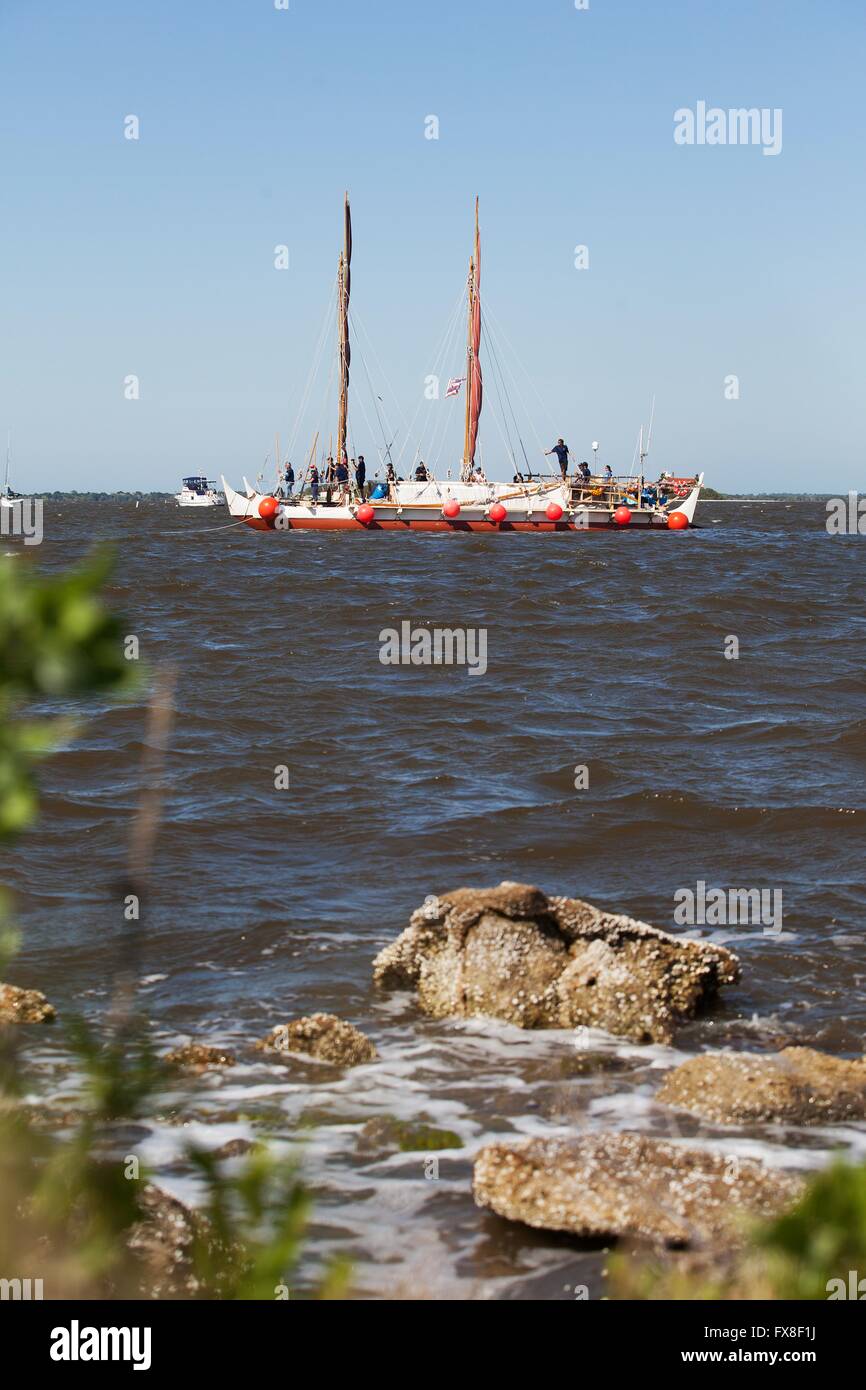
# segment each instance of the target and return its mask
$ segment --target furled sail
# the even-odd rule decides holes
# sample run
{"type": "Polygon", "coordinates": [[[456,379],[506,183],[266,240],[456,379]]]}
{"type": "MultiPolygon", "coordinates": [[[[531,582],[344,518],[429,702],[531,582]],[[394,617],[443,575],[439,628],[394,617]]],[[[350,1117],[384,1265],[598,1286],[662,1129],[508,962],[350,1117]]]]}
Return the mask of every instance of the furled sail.
{"type": "Polygon", "coordinates": [[[340,260],[338,295],[339,323],[340,386],[338,428],[338,462],[347,457],[347,416],[351,350],[349,337],[348,316],[351,282],[352,231],[349,199],[346,193],[345,206],[344,248],[340,260]]]}
{"type": "Polygon", "coordinates": [[[481,336],[480,269],[480,244],[478,199],[476,198],[475,256],[474,267],[473,301],[471,307],[471,326],[470,331],[471,353],[469,384],[469,395],[470,414],[468,463],[474,465],[478,426],[482,405],[483,391],[482,374],[479,355],[481,336]]]}
{"type": "Polygon", "coordinates": [[[474,256],[470,259],[468,285],[467,375],[464,451],[462,474],[464,481],[470,478],[474,463],[479,419],[481,411],[483,390],[479,355],[481,334],[480,275],[480,243],[478,198],[476,198],[476,216],[474,256]]]}

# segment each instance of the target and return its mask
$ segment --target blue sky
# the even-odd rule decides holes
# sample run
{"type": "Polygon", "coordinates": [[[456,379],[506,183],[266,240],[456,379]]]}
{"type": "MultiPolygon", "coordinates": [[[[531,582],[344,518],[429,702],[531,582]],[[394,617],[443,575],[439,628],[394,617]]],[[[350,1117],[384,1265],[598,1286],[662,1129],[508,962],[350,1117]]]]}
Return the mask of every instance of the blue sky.
{"type": "MultiPolygon", "coordinates": [[[[267,0],[0,1],[0,149],[2,153],[0,431],[11,429],[18,488],[173,488],[184,471],[255,475],[279,434],[289,440],[335,274],[343,189],[351,192],[355,235],[352,306],[373,341],[382,370],[369,366],[399,449],[415,411],[426,437],[441,422],[447,445],[439,466],[458,460],[461,403],[423,400],[424,381],[467,271],[475,193],[482,199],[483,297],[528,374],[515,407],[530,459],[562,433],[580,458],[599,440],[601,460],[625,471],[653,393],[657,397],[652,466],[705,471],[720,488],[847,490],[861,486],[866,414],[863,380],[864,74],[866,14],[858,1],[665,0],[518,3],[292,0],[286,13],[267,0]],[[753,146],[676,146],[673,112],[702,100],[716,107],[782,108],[783,147],[776,158],[753,146]],[[274,246],[289,246],[290,270],[274,270],[274,246]],[[124,400],[124,378],[139,376],[141,399],[124,400]],[[140,118],[140,140],[123,139],[126,115],[140,118]],[[589,269],[574,268],[574,246],[589,247],[589,269]],[[425,116],[439,118],[439,140],[424,139],[425,116]],[[725,377],[739,377],[739,400],[725,399],[725,377]]],[[[488,473],[509,476],[490,373],[480,436],[488,473]]],[[[333,430],[336,420],[318,404],[303,414],[293,454],[300,461],[315,429],[333,430]]],[[[360,390],[351,407],[355,447],[374,460],[382,440],[360,412],[360,390]]],[[[463,369],[457,349],[442,365],[445,377],[463,369]]],[[[365,375],[356,354],[353,385],[365,375]]]]}

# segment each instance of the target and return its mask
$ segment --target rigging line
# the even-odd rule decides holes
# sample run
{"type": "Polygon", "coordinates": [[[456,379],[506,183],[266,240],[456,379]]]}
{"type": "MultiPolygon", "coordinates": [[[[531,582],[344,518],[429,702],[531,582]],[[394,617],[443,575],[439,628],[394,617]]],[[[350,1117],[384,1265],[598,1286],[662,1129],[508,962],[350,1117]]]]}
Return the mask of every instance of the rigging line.
{"type": "MultiPolygon", "coordinates": [[[[358,401],[367,426],[367,429],[371,438],[373,437],[374,433],[362,398],[356,393],[353,399],[358,401]]],[[[349,481],[351,485],[352,481],[350,477],[349,481]]],[[[354,430],[352,436],[354,441],[354,430]]],[[[377,453],[379,451],[377,446],[377,453]]],[[[357,458],[357,455],[353,456],[357,458]]],[[[381,452],[380,457],[381,459],[381,452]]]]}
{"type": "MultiPolygon", "coordinates": [[[[330,414],[331,392],[332,384],[335,378],[337,365],[339,357],[339,346],[336,345],[334,351],[325,390],[325,394],[321,412],[320,423],[324,423],[330,414]]],[[[305,469],[301,487],[306,479],[309,469],[309,463],[305,469]]],[[[323,452],[324,450],[324,437],[323,439],[323,452]]]]}
{"type": "MultiPolygon", "coordinates": [[[[511,456],[513,465],[515,471],[519,471],[511,448],[510,439],[507,439],[502,427],[498,413],[495,411],[490,411],[491,415],[495,422],[505,445],[507,453],[511,456]]],[[[507,432],[507,418],[505,422],[507,432]]],[[[494,375],[494,385],[496,383],[494,375]]]]}
{"type": "Polygon", "coordinates": [[[309,409],[314,383],[319,374],[330,324],[328,320],[332,317],[336,294],[332,293],[328,317],[324,325],[317,348],[312,371],[301,407],[289,443],[289,458],[294,450],[300,425],[309,409]]]}
{"type": "MultiPolygon", "coordinates": [[[[446,405],[445,410],[440,409],[438,415],[434,413],[432,427],[430,431],[428,457],[431,461],[431,468],[437,469],[439,455],[444,446],[450,423],[450,412],[446,405]]],[[[437,370],[433,373],[440,379],[442,374],[441,368],[450,354],[456,351],[456,344],[460,331],[461,320],[466,296],[464,291],[452,317],[447,338],[434,365],[437,370]]],[[[427,439],[426,430],[422,430],[418,445],[419,451],[427,439]]]]}
{"type": "MultiPolygon", "coordinates": [[[[350,316],[353,324],[358,327],[366,340],[373,362],[374,367],[378,372],[400,418],[400,424],[405,427],[406,422],[398,399],[391,386],[380,360],[372,338],[357,312],[353,310],[350,316]]],[[[386,421],[387,431],[391,433],[391,426],[382,402],[386,421]]],[[[363,350],[359,338],[358,345],[367,372],[366,362],[364,358],[363,350]]],[[[369,371],[367,373],[369,382],[369,371]]],[[[370,382],[372,392],[372,382],[370,382]]]]}
{"type": "MultiPolygon", "coordinates": [[[[529,411],[514,372],[511,368],[507,358],[503,358],[505,369],[510,376],[513,386],[519,398],[521,406],[529,422],[540,452],[544,454],[544,447],[536,429],[532,415],[529,411]]],[[[496,338],[499,333],[492,333],[492,324],[488,323],[488,338],[496,338]]]]}
{"type": "Polygon", "coordinates": [[[330,327],[335,304],[337,287],[336,278],[332,285],[325,312],[314,352],[313,360],[301,400],[295,422],[289,438],[287,454],[289,458],[294,448],[300,424],[307,407],[315,379],[318,373],[328,331],[330,327]]]}
{"type": "MultiPolygon", "coordinates": [[[[492,313],[488,304],[486,311],[491,323],[495,324],[497,334],[501,337],[511,353],[515,361],[529,382],[541,406],[545,421],[553,428],[551,423],[553,418],[547,405],[540,394],[534,380],[525,367],[512,345],[504,328],[500,323],[496,315],[492,313]]],[[[513,370],[506,362],[507,366],[524,409],[526,409],[525,403],[513,370]]],[[[541,442],[533,425],[533,432],[539,445],[543,449],[541,442]]],[[[532,422],[532,417],[527,410],[528,417],[532,422]]]]}
{"type": "Polygon", "coordinates": [[[359,341],[357,346],[364,372],[373,400],[373,405],[383,442],[387,450],[388,434],[390,430],[390,422],[387,422],[387,430],[378,406],[378,399],[371,379],[366,357],[359,341]]]}
{"type": "MultiPolygon", "coordinates": [[[[443,354],[453,332],[454,323],[458,320],[466,298],[466,286],[463,285],[457,301],[447,321],[445,330],[433,355],[433,365],[437,367],[441,357],[444,361],[443,354]]],[[[395,470],[399,465],[406,447],[409,444],[418,414],[424,402],[425,398],[422,391],[411,420],[407,429],[405,441],[395,465],[395,470]]],[[[440,374],[434,371],[434,375],[440,374]]]]}
{"type": "Polygon", "coordinates": [[[548,422],[552,421],[552,415],[547,404],[542,397],[534,379],[524,365],[516,350],[513,346],[504,327],[487,303],[486,311],[496,328],[498,334],[513,356],[521,371],[526,377],[540,404],[544,415],[548,422]]]}
{"type": "MultiPolygon", "coordinates": [[[[242,519],[218,526],[202,528],[191,530],[184,528],[184,535],[208,535],[216,532],[235,527],[246,525],[246,518],[240,518],[242,519]]],[[[164,532],[164,536],[173,535],[177,533],[164,532]]]]}
{"type": "MultiPolygon", "coordinates": [[[[500,381],[502,374],[494,348],[491,340],[489,345],[491,362],[493,369],[491,373],[502,413],[507,439],[507,451],[511,459],[515,473],[519,471],[511,440],[507,416],[502,399],[502,393],[500,389],[500,381]]],[[[508,400],[507,387],[504,394],[508,400]]],[[[502,380],[502,386],[506,385],[502,380]]],[[[515,422],[515,429],[517,429],[516,421],[515,422]]],[[[519,430],[517,430],[519,439],[519,430]]]]}
{"type": "MultiPolygon", "coordinates": [[[[515,430],[528,471],[532,471],[519,425],[507,387],[503,368],[499,358],[496,335],[492,332],[488,334],[491,357],[501,377],[506,401],[510,411],[515,430]]],[[[520,472],[516,458],[512,457],[516,471],[520,472]]],[[[496,378],[494,373],[494,383],[496,378]]]]}

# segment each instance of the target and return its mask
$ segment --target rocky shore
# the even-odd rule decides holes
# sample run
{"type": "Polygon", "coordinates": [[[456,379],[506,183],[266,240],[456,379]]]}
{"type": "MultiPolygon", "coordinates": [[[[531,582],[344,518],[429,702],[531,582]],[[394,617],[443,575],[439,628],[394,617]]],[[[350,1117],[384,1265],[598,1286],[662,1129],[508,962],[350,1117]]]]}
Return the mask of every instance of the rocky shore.
{"type": "MultiPolygon", "coordinates": [[[[420,1012],[432,1019],[494,1018],[526,1030],[593,1028],[638,1045],[671,1044],[682,1026],[712,1010],[721,990],[739,980],[740,962],[728,949],[666,932],[575,898],[548,895],[532,885],[505,882],[487,889],[462,888],[428,900],[413,914],[406,929],[374,959],[373,978],[380,990],[409,992],[420,1012]]],[[[749,1222],[776,1216],[798,1203],[803,1181],[757,1160],[734,1157],[701,1143],[582,1125],[563,1137],[511,1137],[481,1146],[474,1158],[472,1188],[476,1206],[508,1222],[600,1243],[620,1239],[658,1249],[729,1252],[737,1247],[749,1222]]],[[[788,1047],[779,1052],[706,1051],[662,1072],[651,1102],[677,1132],[677,1115],[728,1128],[765,1126],[846,1123],[866,1117],[866,1059],[845,1060],[804,1047],[788,1047]]],[[[315,1013],[274,1026],[263,1038],[248,1044],[248,1061],[290,1068],[307,1058],[334,1068],[373,1067],[381,1060],[373,1041],[352,1024],[332,1014],[315,1013]]],[[[462,1139],[443,1126],[409,1122],[387,1113],[365,1122],[356,1139],[358,1156],[462,1149],[462,1139]]],[[[135,1236],[152,1266],[182,1269],[196,1218],[156,1188],[148,1190],[151,1218],[135,1236]]],[[[177,1073],[227,1072],[244,1059],[206,1040],[192,1040],[171,1050],[163,1059],[177,1073]]],[[[55,1010],[39,992],[0,985],[0,1023],[47,1022],[55,1010]]],[[[213,1152],[217,1159],[241,1159],[254,1147],[248,1139],[231,1139],[213,1152]]]]}

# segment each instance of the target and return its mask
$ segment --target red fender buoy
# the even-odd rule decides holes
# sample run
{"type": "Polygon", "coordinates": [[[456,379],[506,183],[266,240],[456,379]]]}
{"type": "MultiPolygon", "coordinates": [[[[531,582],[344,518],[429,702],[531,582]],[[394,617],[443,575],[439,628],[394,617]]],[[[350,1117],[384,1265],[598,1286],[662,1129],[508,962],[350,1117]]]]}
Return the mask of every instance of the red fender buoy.
{"type": "Polygon", "coordinates": [[[500,523],[506,519],[507,515],[507,510],[502,503],[496,502],[490,508],[488,514],[489,518],[496,523],[500,523]]]}
{"type": "Polygon", "coordinates": [[[355,515],[357,520],[365,525],[369,524],[374,519],[375,513],[374,507],[368,503],[363,503],[358,507],[355,515]]]}
{"type": "Polygon", "coordinates": [[[449,519],[455,519],[460,513],[460,506],[456,499],[450,497],[443,506],[442,511],[444,516],[449,519]]]}
{"type": "Polygon", "coordinates": [[[617,507],[613,514],[613,518],[615,523],[620,526],[628,525],[631,519],[631,511],[627,506],[622,505],[617,507]]]}
{"type": "Polygon", "coordinates": [[[561,505],[555,502],[551,502],[546,509],[546,517],[552,522],[559,521],[563,515],[563,509],[561,505]]]}
{"type": "Polygon", "coordinates": [[[668,515],[667,522],[668,529],[679,530],[688,529],[689,523],[687,516],[682,511],[674,511],[668,515]]]}
{"type": "Polygon", "coordinates": [[[265,496],[261,500],[258,506],[258,512],[260,517],[265,520],[272,520],[278,511],[278,501],[272,496],[265,496]]]}

